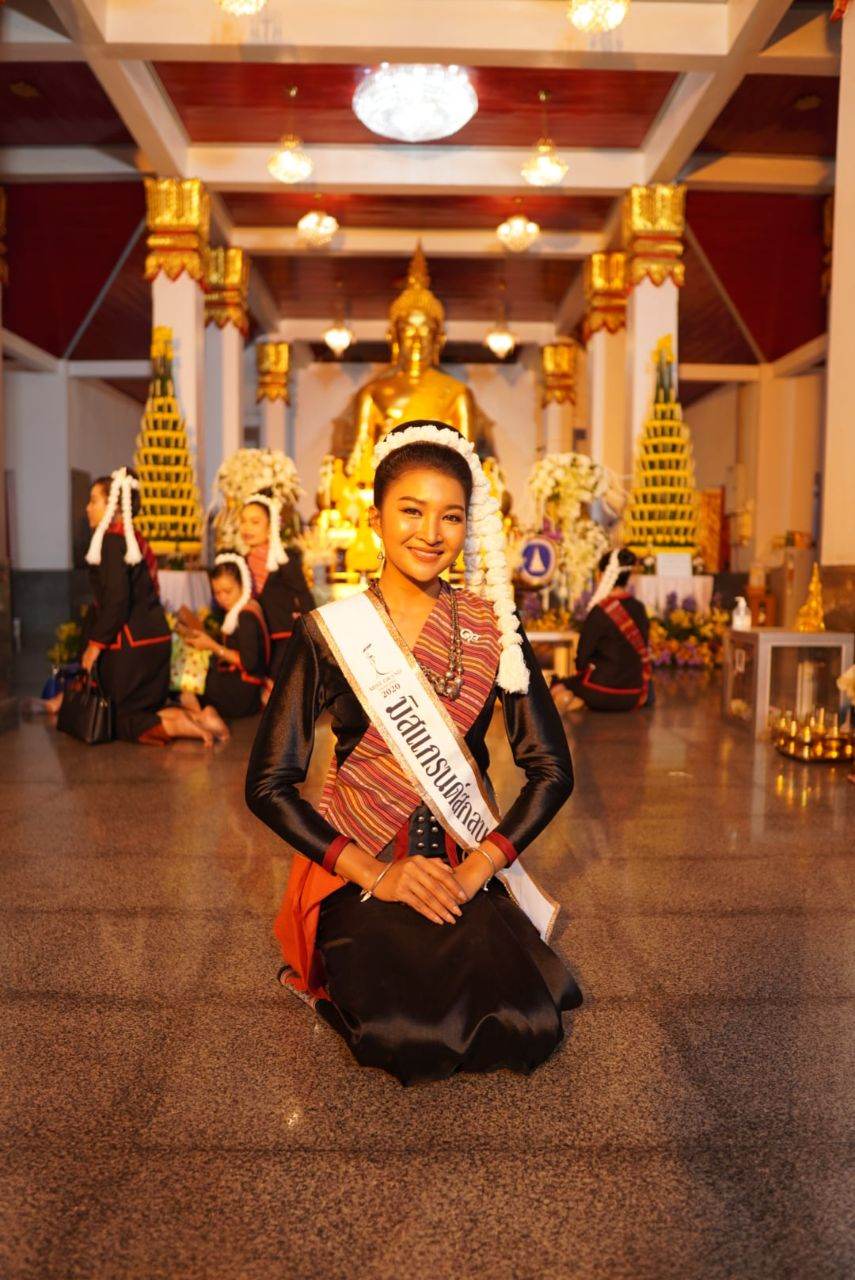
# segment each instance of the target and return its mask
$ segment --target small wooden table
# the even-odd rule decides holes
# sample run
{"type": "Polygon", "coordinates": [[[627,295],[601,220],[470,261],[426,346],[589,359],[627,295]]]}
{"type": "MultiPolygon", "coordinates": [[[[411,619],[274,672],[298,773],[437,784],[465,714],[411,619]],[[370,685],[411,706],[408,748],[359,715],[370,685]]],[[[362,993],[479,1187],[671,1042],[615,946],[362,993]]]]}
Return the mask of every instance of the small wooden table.
{"type": "Polygon", "coordinates": [[[540,644],[548,644],[554,647],[554,659],[553,670],[560,679],[569,675],[574,662],[578,639],[578,633],[573,630],[539,630],[535,628],[526,629],[527,638],[533,646],[540,644]]]}

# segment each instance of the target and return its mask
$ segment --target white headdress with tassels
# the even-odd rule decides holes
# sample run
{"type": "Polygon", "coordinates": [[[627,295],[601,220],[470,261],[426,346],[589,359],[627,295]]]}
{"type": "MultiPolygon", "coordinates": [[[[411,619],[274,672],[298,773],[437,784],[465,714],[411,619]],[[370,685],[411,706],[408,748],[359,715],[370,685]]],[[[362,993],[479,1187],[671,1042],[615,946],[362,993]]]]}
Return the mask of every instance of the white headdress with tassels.
{"type": "Polygon", "coordinates": [[[419,423],[380,438],[374,450],[373,463],[375,468],[392,452],[408,444],[425,443],[451,448],[464,457],[470,468],[473,484],[467,515],[467,528],[464,549],[465,579],[467,588],[491,601],[500,631],[500,657],[497,682],[506,692],[523,693],[529,689],[529,672],[522,653],[522,644],[506,552],[499,505],[491,493],[489,483],[473,445],[451,426],[434,423],[419,423]]]}
{"type": "Polygon", "coordinates": [[[613,548],[600,581],[589,602],[587,608],[588,613],[611,593],[621,572],[625,571],[629,566],[620,564],[620,548],[613,548]]]}
{"type": "Polygon", "coordinates": [[[245,499],[242,505],[258,504],[267,507],[270,525],[268,551],[266,566],[268,572],[275,572],[278,567],[288,562],[288,557],[281,540],[281,503],[279,499],[266,494],[256,493],[245,499]]]}
{"type": "Polygon", "coordinates": [[[236,553],[221,553],[215,557],[214,565],[234,564],[238,569],[241,582],[241,593],[237,601],[227,612],[221,628],[224,635],[231,635],[236,630],[240,613],[249,602],[252,596],[252,584],[250,572],[245,558],[236,553]]]}
{"type": "Polygon", "coordinates": [[[105,512],[93,533],[85,558],[89,565],[100,565],[102,556],[103,539],[120,506],[126,547],[124,558],[125,563],[132,565],[139,564],[143,558],[136,537],[133,524],[131,492],[140,487],[137,479],[128,473],[127,468],[123,467],[111,473],[111,482],[105,512]]]}

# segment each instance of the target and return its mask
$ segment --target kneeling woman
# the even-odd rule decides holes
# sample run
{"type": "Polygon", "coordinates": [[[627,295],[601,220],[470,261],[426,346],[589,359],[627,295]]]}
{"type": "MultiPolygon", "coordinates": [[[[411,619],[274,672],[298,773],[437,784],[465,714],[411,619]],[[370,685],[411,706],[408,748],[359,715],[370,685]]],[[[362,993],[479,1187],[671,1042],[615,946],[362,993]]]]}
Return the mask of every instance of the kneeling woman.
{"type": "Polygon", "coordinates": [[[602,557],[599,563],[601,578],[588,607],[588,612],[580,634],[576,658],[577,675],[553,681],[552,695],[560,711],[572,711],[587,708],[599,711],[628,711],[651,704],[651,665],[648,645],[649,622],[644,605],[627,592],[631,568],[637,562],[634,553],[627,549],[616,549],[602,557]]]}
{"type": "Polygon", "coordinates": [[[563,963],[546,943],[557,909],[529,879],[517,858],[559,810],[573,788],[572,770],[564,730],[515,614],[498,509],[471,444],[446,423],[414,422],[398,427],[378,443],[372,523],[385,549],[382,572],[373,588],[319,608],[298,623],[255,742],[246,779],[251,810],[297,850],[276,929],[286,962],[281,977],[339,1032],[360,1064],[381,1067],[406,1083],[504,1067],[526,1074],[547,1058],[563,1038],[562,1013],[581,1003],[581,993],[563,963]],[[485,739],[498,698],[514,758],[528,779],[516,801],[500,820],[487,773],[489,762],[485,739]],[[336,741],[335,757],[317,810],[297,792],[310,766],[316,718],[329,710],[336,741]],[[471,589],[453,590],[439,578],[463,550],[471,589]]]}
{"type": "Polygon", "coordinates": [[[278,499],[263,491],[250,496],[242,509],[239,528],[242,541],[247,550],[246,558],[252,580],[253,591],[263,610],[271,642],[270,675],[275,677],[279,671],[287,644],[293,632],[295,618],[312,610],[316,604],[302,570],[302,552],[293,546],[287,554],[281,540],[281,505],[278,499]]]}
{"type": "MultiPolygon", "coordinates": [[[[97,661],[97,675],[102,688],[114,705],[117,738],[146,744],[163,744],[180,737],[203,739],[209,745],[213,740],[210,732],[183,708],[168,706],[171,636],[159,596],[156,559],[144,538],[132,526],[140,504],[138,482],[134,474],[124,468],[96,480],[92,486],[86,513],[93,535],[86,555],[94,599],[85,624],[86,645],[82,659],[83,668],[90,671],[97,661]]],[[[58,710],[62,694],[47,709],[58,710]]]]}
{"type": "Polygon", "coordinates": [[[252,588],[249,570],[243,557],[229,552],[217,556],[210,576],[214,600],[225,613],[219,641],[202,630],[183,633],[184,641],[195,649],[211,650],[212,656],[201,701],[193,694],[181,694],[182,705],[192,710],[202,712],[202,720],[219,739],[229,736],[222,718],[235,719],[253,715],[260,711],[270,658],[270,642],[264,615],[258,602],[252,598],[252,588]]]}

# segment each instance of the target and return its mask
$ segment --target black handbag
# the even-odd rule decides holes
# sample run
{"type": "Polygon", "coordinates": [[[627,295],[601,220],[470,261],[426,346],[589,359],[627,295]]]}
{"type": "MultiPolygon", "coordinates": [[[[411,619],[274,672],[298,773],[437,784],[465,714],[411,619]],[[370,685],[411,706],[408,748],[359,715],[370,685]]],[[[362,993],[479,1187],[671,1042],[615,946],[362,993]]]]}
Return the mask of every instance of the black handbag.
{"type": "Polygon", "coordinates": [[[57,726],[59,730],[68,734],[89,745],[96,745],[114,740],[114,708],[111,700],[102,690],[93,665],[91,672],[84,672],[66,686],[58,716],[57,726]]]}

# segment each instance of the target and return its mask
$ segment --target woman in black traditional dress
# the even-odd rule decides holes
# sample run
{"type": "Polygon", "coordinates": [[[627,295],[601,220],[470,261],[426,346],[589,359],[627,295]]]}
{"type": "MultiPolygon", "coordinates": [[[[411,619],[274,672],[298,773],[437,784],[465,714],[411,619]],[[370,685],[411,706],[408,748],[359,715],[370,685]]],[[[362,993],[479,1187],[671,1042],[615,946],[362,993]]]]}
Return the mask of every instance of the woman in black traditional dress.
{"type": "Polygon", "coordinates": [[[295,619],[315,608],[315,601],[304,576],[300,549],[292,545],[287,553],[281,541],[281,503],[267,491],[259,491],[248,498],[242,509],[239,529],[252,579],[253,591],[264,613],[271,644],[270,675],[275,678],[281,665],[287,643],[293,632],[295,619]]]}
{"type": "Polygon", "coordinates": [[[270,655],[270,641],[263,612],[258,602],[252,598],[252,586],[249,570],[243,557],[233,553],[224,553],[217,556],[210,576],[214,600],[224,615],[218,639],[201,630],[181,632],[186,643],[195,649],[211,651],[212,656],[202,697],[187,692],[181,695],[181,704],[191,710],[203,712],[203,720],[219,739],[228,738],[228,729],[222,718],[233,719],[254,715],[261,710],[263,689],[267,686],[270,655]]]}
{"type": "Polygon", "coordinates": [[[560,711],[575,711],[587,708],[598,711],[628,711],[651,704],[651,665],[648,645],[649,622],[644,605],[627,591],[632,566],[636,564],[636,557],[630,549],[622,548],[603,555],[599,561],[600,580],[588,607],[588,612],[580,634],[576,657],[577,673],[573,676],[552,681],[552,695],[560,711]]]}
{"type": "MultiPolygon", "coordinates": [[[[171,635],[159,596],[156,558],[145,540],[132,526],[140,505],[138,481],[132,471],[122,468],[93,482],[85,512],[93,534],[87,554],[93,600],[84,625],[85,648],[80,662],[88,672],[97,664],[98,681],[114,706],[116,736],[124,741],[163,746],[175,738],[196,738],[211,746],[214,736],[186,709],[168,705],[171,635]]],[[[63,693],[44,703],[48,712],[58,712],[63,693]]]]}
{"type": "Polygon", "coordinates": [[[360,1064],[381,1067],[405,1083],[503,1067],[526,1074],[548,1057],[563,1037],[562,1014],[582,1002],[576,982],[546,941],[555,913],[515,860],[551,820],[572,791],[573,777],[565,732],[514,610],[498,509],[471,443],[444,423],[405,423],[378,443],[372,522],[385,551],[377,589],[322,608],[299,621],[254,744],[247,777],[247,801],[254,813],[297,850],[276,928],[286,962],[279,978],[310,1003],[339,1032],[360,1064]],[[514,758],[527,783],[504,817],[481,822],[480,813],[494,813],[486,736],[498,699],[514,758]],[[406,739],[425,772],[420,779],[394,740],[381,703],[399,679],[414,681],[426,710],[406,739]],[[298,794],[310,766],[316,719],[325,709],[331,714],[336,753],[317,809],[298,794]],[[451,769],[452,753],[438,761],[427,729],[458,748],[460,777],[471,769],[475,785],[468,792],[451,769]],[[468,579],[477,590],[452,590],[440,577],[465,547],[468,579]],[[362,608],[360,627],[335,622],[343,606],[362,608]],[[392,637],[396,667],[374,642],[392,637]],[[465,818],[474,835],[463,842],[451,834],[465,818]],[[361,660],[371,665],[366,684],[353,674],[361,660]]]}

